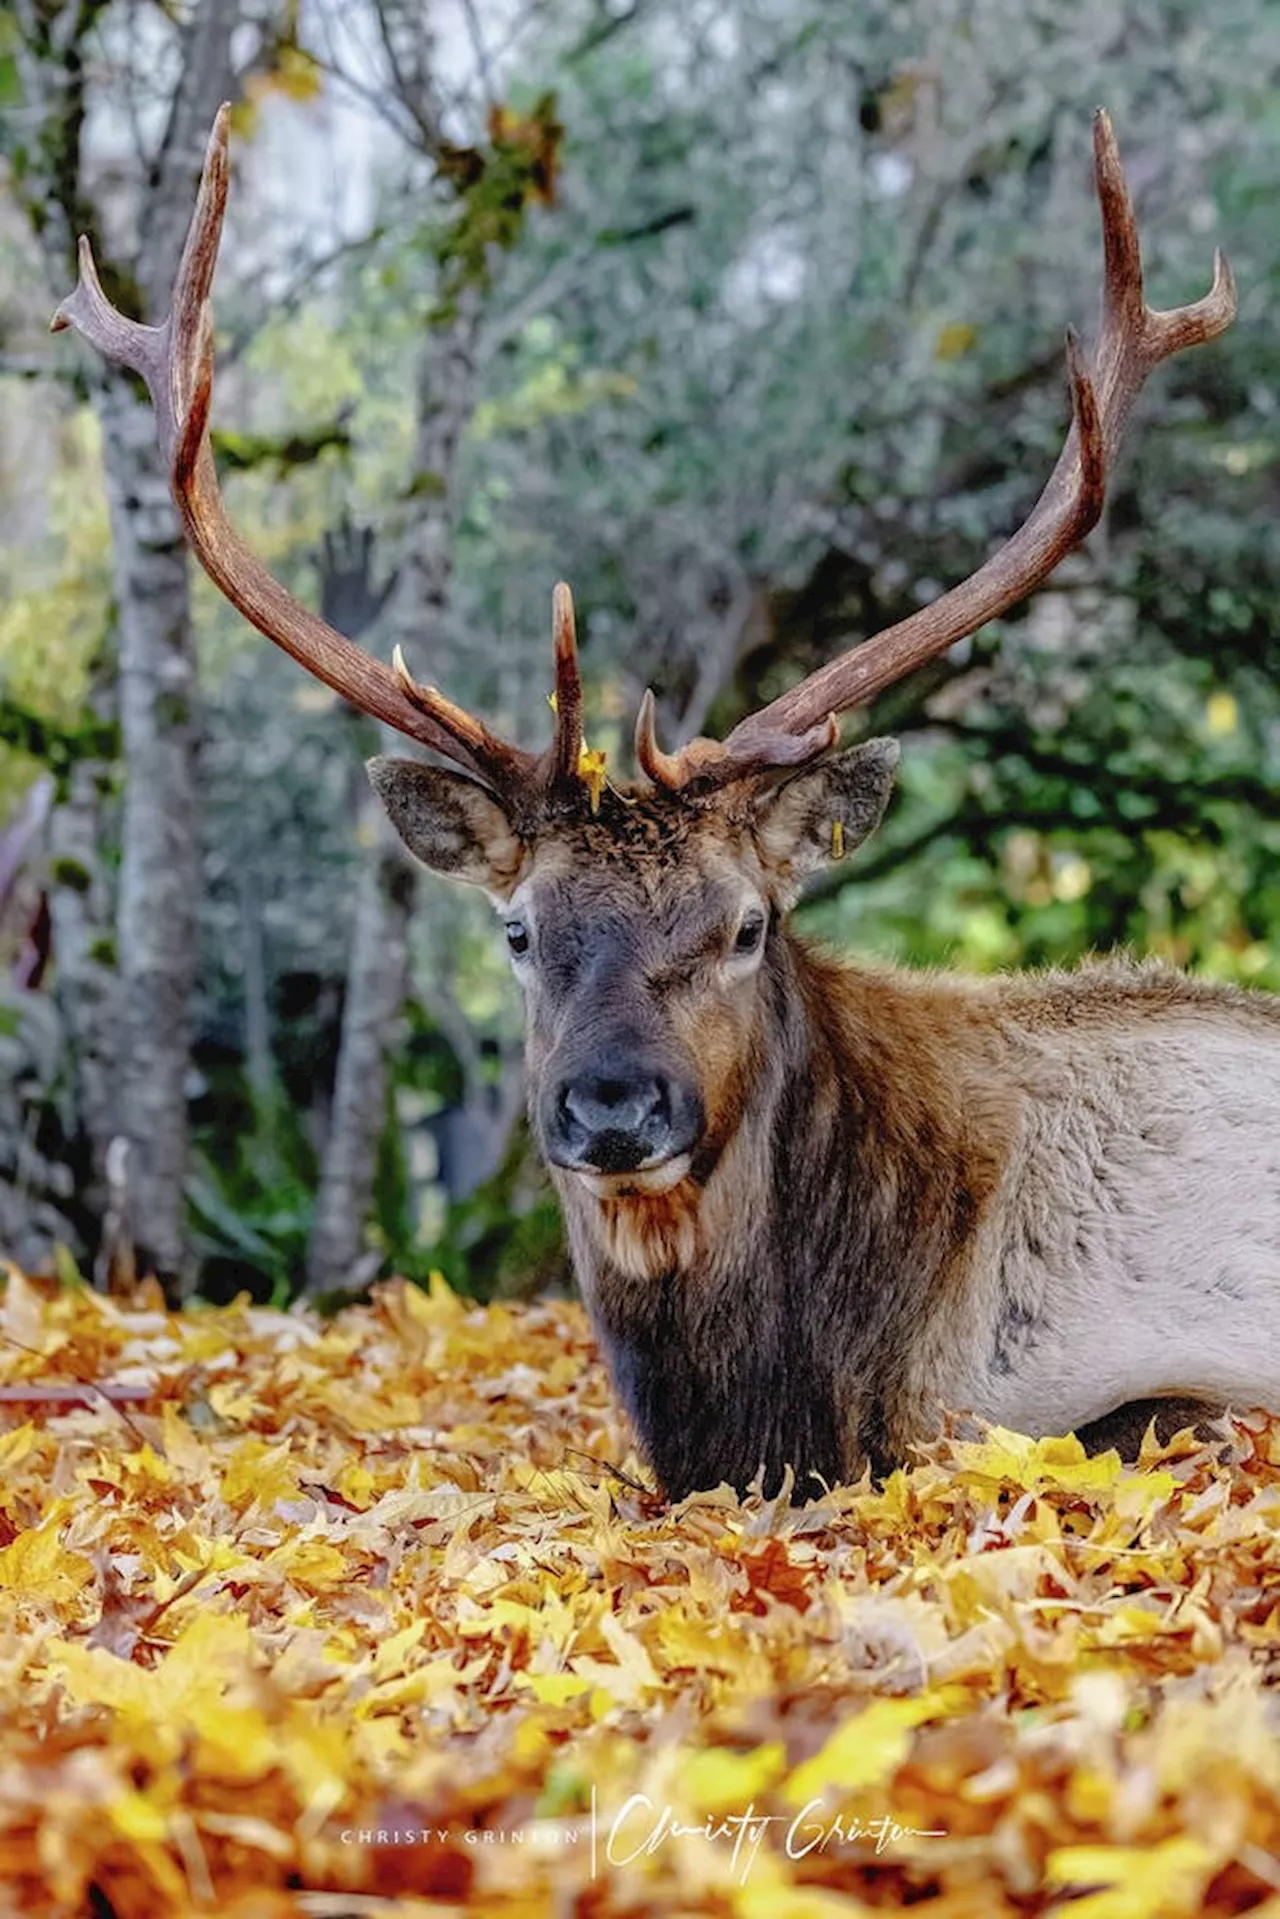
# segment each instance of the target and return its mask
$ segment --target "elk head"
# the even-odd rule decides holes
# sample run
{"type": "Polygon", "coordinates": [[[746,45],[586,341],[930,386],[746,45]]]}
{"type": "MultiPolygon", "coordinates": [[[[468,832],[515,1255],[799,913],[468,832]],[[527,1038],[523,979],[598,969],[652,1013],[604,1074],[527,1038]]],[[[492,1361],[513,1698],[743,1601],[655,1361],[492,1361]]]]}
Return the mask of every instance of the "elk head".
{"type": "MultiPolygon", "coordinates": [[[[500,914],[514,970],[526,1000],[530,1111],[539,1142],[563,1192],[572,1187],[604,1203],[597,1225],[616,1262],[636,1274],[687,1261],[697,1235],[698,1200],[742,1120],[765,1050],[781,920],[807,874],[842,850],[851,850],[876,826],[888,800],[898,749],[894,741],[874,740],[795,769],[763,768],[701,795],[605,788],[593,796],[579,779],[548,793],[533,814],[523,794],[513,802],[457,773],[394,757],[371,762],[372,780],[404,842],[432,870],[484,887],[500,914]]],[[[568,592],[559,588],[558,612],[568,618],[568,592]]]]}
{"type": "MultiPolygon", "coordinates": [[[[79,285],[54,316],[147,381],[176,500],[193,550],[216,584],[256,627],[357,707],[431,750],[446,766],[389,758],[372,762],[372,780],[409,849],[435,872],[483,887],[497,906],[528,1005],[533,1122],[558,1179],[593,1194],[601,1204],[666,1202],[671,1231],[650,1241],[654,1259],[680,1257],[697,1201],[727,1146],[758,1067],[771,954],[783,916],[808,871],[866,837],[886,806],[897,747],[878,740],[839,753],[836,715],[855,708],[1026,596],[1095,525],[1129,410],[1146,375],[1162,358],[1221,333],[1236,311],[1231,273],[1219,253],[1209,294],[1172,312],[1146,307],[1135,220],[1108,117],[1096,115],[1093,146],[1106,252],[1102,324],[1091,362],[1067,331],[1073,424],[1047,485],[1023,526],[964,583],[827,665],[737,726],[723,742],[696,740],[672,754],[658,746],[651,695],[642,704],[635,739],[641,783],[625,791],[582,778],[582,702],[570,592],[558,586],[554,603],[555,736],[541,754],[508,744],[430,685],[419,685],[397,653],[390,667],[370,657],[281,589],[230,527],[220,500],[208,434],[213,365],[211,285],[227,190],[227,109],[215,124],[168,319],[155,329],[126,320],[107,303],[83,239],[79,285]]],[[[632,1269],[652,1267],[642,1250],[632,1269]]]]}

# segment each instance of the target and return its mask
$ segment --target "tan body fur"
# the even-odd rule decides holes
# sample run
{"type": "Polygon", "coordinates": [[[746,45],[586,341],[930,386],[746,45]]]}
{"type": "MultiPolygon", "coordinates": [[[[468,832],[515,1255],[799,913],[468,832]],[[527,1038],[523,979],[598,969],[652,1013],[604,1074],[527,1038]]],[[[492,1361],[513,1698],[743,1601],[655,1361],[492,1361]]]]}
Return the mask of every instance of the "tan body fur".
{"type": "Polygon", "coordinates": [[[931,1423],[939,1407],[968,1408],[1023,1432],[1070,1431],[1140,1396],[1193,1393],[1245,1406],[1280,1403],[1280,1006],[1260,996],[1203,986],[1165,970],[1108,963],[1069,974],[982,980],[825,971],[824,984],[857,1064],[869,1034],[924,1097],[937,1157],[955,1163],[975,1201],[974,1217],[914,1342],[906,1369],[897,1437],[931,1423]]]}
{"type": "Polygon", "coordinates": [[[408,842],[436,868],[486,885],[521,952],[515,966],[526,992],[531,1114],[563,1206],[577,1275],[616,1383],[663,1486],[673,1494],[716,1482],[778,1484],[789,1465],[799,1489],[898,1462],[949,1411],[974,1413],[1035,1434],[1085,1428],[1102,1444],[1117,1408],[1131,1444],[1138,1402],[1158,1398],[1280,1409],[1280,1001],[1146,965],[1095,962],[1071,973],[982,978],[847,966],[813,952],[784,922],[805,875],[873,831],[888,798],[897,749],[875,740],[786,779],[768,778],[702,804],[607,792],[599,813],[554,819],[527,838],[476,788],[403,762],[383,762],[384,797],[408,842]],[[563,1100],[583,1085],[625,1087],[637,1072],[697,1115],[664,1149],[620,1163],[566,1143],[563,1100]]]}
{"type": "MultiPolygon", "coordinates": [[[[859,1361],[840,1381],[839,1476],[857,1474],[869,1453],[885,1465],[935,1430],[944,1410],[966,1410],[1034,1435],[1077,1430],[1138,1399],[1191,1396],[1238,1407],[1280,1406],[1280,1005],[1268,998],[1200,984],[1162,968],[1096,963],[1075,973],[979,979],[841,967],[792,942],[791,955],[826,1066],[805,1088],[813,1128],[851,1136],[837,1204],[852,1211],[915,1204],[917,1253],[887,1272],[879,1247],[862,1271],[834,1260],[808,1282],[840,1295],[855,1320],[872,1319],[891,1296],[897,1337],[879,1378],[859,1361]]],[[[610,1321],[627,1326],[630,1298],[676,1265],[691,1319],[713,1321],[726,1293],[741,1299],[743,1245],[773,1249],[767,1220],[791,1158],[811,1151],[812,1133],[781,1143],[774,1128],[785,1063],[778,1061],[777,1086],[755,1086],[749,1117],[703,1190],[690,1178],[668,1195],[597,1200],[571,1175],[556,1176],[584,1289],[608,1344],[610,1321]]],[[[818,1221],[796,1220],[795,1265],[803,1269],[818,1221]]]]}

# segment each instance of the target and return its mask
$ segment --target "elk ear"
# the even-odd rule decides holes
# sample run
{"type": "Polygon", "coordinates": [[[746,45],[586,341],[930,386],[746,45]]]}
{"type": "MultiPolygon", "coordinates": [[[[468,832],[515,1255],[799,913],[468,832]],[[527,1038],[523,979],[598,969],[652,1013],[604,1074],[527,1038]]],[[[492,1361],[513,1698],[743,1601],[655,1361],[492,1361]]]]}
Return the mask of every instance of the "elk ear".
{"type": "Polygon", "coordinates": [[[888,803],[901,748],[894,739],[881,738],[868,741],[795,775],[763,794],[755,817],[755,837],[766,868],[788,890],[797,889],[804,878],[833,859],[853,850],[878,826],[888,803]]]}
{"type": "Polygon", "coordinates": [[[370,779],[398,834],[415,857],[432,870],[448,878],[480,886],[505,899],[518,883],[528,852],[496,798],[467,776],[406,759],[379,756],[366,763],[370,779]]]}

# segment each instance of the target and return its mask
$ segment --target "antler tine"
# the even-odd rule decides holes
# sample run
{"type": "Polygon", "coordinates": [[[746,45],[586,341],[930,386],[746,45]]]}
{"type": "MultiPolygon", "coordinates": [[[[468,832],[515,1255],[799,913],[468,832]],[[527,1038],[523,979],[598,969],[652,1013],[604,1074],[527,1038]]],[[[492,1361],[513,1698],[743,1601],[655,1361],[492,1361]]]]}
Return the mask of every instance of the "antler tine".
{"type": "Polygon", "coordinates": [[[577,779],[583,739],[583,698],[577,651],[575,612],[571,590],[565,582],[558,582],[553,589],[553,636],[555,679],[555,737],[541,765],[542,780],[547,787],[572,788],[577,779]]]}
{"type": "MultiPolygon", "coordinates": [[[[658,744],[656,734],[656,703],[652,688],[647,688],[643,695],[635,726],[634,749],[637,765],[652,784],[670,791],[680,790],[691,774],[692,766],[686,774],[683,762],[691,750],[687,747],[684,754],[667,755],[658,744]]],[[[697,742],[704,745],[712,742],[697,742]]]]}
{"type": "Polygon", "coordinates": [[[503,797],[513,801],[535,779],[538,765],[537,756],[503,740],[475,717],[446,697],[436,686],[417,683],[407,666],[399,643],[393,648],[392,669],[398,690],[424,720],[443,731],[451,742],[446,754],[476,772],[484,784],[503,797]]]}
{"type": "MultiPolygon", "coordinates": [[[[779,738],[813,740],[829,716],[858,707],[1026,596],[1094,526],[1102,511],[1107,481],[1134,400],[1149,372],[1162,360],[1185,348],[1217,338],[1236,316],[1233,276],[1221,251],[1216,253],[1211,291],[1192,304],[1168,311],[1151,310],[1144,302],[1140,248],[1134,213],[1109,116],[1099,108],[1093,125],[1095,176],[1102,218],[1105,260],[1103,317],[1092,369],[1069,329],[1065,348],[1072,399],[1072,427],[1052,474],[1026,521],[1007,543],[966,581],[824,667],[737,726],[720,747],[716,761],[701,751],[686,764],[699,785],[723,785],[766,762],[779,738]]],[[[683,756],[661,756],[653,738],[651,709],[636,740],[643,768],[658,784],[685,785],[683,756]]]]}
{"type": "Polygon", "coordinates": [[[119,314],[103,292],[87,237],[80,238],[78,286],[58,307],[51,324],[55,332],[71,325],[104,356],[133,370],[145,380],[155,409],[158,437],[189,543],[215,585],[257,629],[357,708],[463,767],[493,787],[512,788],[531,775],[537,758],[502,742],[433,689],[417,689],[401,662],[398,672],[372,657],[285,591],[233,530],[222,505],[208,431],[213,377],[213,318],[209,297],[226,207],[230,107],[223,105],[214,121],[194,210],[175,281],[171,313],[160,326],[143,325],[119,314]]]}
{"type": "Polygon", "coordinates": [[[781,730],[761,731],[742,754],[728,754],[725,744],[699,736],[671,755],[662,750],[656,738],[656,707],[652,689],[646,689],[637,718],[634,747],[638,766],[652,784],[674,793],[707,794],[743,777],[773,769],[790,769],[804,764],[830,749],[839,739],[838,723],[833,713],[801,734],[781,730]]]}

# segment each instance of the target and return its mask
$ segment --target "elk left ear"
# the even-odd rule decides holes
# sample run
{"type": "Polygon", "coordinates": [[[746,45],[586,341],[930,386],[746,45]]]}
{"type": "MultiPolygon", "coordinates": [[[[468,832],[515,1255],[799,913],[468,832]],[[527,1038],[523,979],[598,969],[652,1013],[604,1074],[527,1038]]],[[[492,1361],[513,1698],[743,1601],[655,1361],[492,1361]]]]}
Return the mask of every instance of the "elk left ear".
{"type": "Polygon", "coordinates": [[[467,775],[403,758],[377,757],[366,763],[370,779],[397,832],[416,858],[440,875],[484,888],[496,899],[507,899],[516,884],[526,860],[526,849],[496,798],[467,775]]]}
{"type": "Polygon", "coordinates": [[[763,796],[756,814],[755,836],[764,864],[786,889],[797,888],[806,876],[859,845],[877,826],[886,810],[900,753],[898,742],[887,737],[868,741],[797,774],[763,796]]]}

